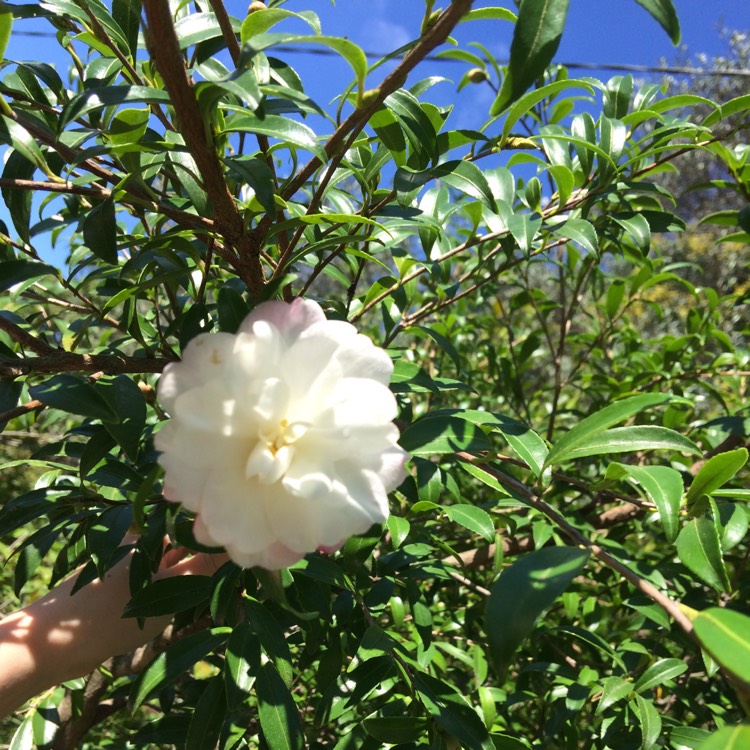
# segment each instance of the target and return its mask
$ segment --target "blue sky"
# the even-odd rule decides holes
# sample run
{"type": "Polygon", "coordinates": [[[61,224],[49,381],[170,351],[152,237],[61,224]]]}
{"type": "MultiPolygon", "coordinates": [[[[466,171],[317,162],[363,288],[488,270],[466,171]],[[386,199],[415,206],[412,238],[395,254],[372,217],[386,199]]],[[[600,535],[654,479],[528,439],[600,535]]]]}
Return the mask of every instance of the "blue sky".
{"type": "MultiPolygon", "coordinates": [[[[563,62],[658,65],[660,61],[673,62],[678,53],[663,30],[634,0],[571,0],[568,23],[556,59],[563,62]]],[[[324,34],[348,37],[367,51],[388,53],[418,36],[424,8],[423,0],[337,0],[335,6],[328,0],[290,0],[284,7],[290,10],[313,10],[320,15],[324,34]]],[[[682,42],[693,55],[703,51],[710,56],[727,53],[727,45],[719,36],[718,28],[722,23],[733,30],[750,31],[750,2],[746,0],[675,0],[682,27],[682,42]]],[[[283,54],[302,77],[309,95],[325,107],[351,79],[350,69],[340,60],[305,54],[283,54]]],[[[485,85],[467,87],[457,99],[454,84],[445,82],[431,90],[429,98],[439,104],[458,103],[450,122],[454,128],[476,127],[483,122],[495,94],[485,85]]],[[[454,34],[464,43],[474,40],[481,42],[500,60],[507,58],[514,27],[508,22],[485,21],[462,24],[454,34]]],[[[67,65],[54,38],[35,37],[13,34],[5,56],[11,60],[40,60],[64,69],[67,65]]],[[[427,61],[410,80],[409,84],[428,76],[440,75],[457,82],[468,67],[465,63],[427,61]]],[[[17,21],[13,32],[34,31],[51,32],[50,25],[42,21],[17,21]]],[[[225,0],[229,14],[243,18],[250,0],[225,0]]],[[[382,68],[368,79],[368,87],[376,86],[383,74],[382,68]]],[[[476,0],[474,7],[501,5],[497,0],[476,0]]],[[[580,75],[594,75],[606,79],[615,73],[586,71],[580,75]]],[[[0,200],[0,218],[7,220],[7,213],[0,200]]],[[[305,34],[310,30],[302,24],[298,29],[305,34]]],[[[503,4],[513,7],[510,0],[503,4]]]]}

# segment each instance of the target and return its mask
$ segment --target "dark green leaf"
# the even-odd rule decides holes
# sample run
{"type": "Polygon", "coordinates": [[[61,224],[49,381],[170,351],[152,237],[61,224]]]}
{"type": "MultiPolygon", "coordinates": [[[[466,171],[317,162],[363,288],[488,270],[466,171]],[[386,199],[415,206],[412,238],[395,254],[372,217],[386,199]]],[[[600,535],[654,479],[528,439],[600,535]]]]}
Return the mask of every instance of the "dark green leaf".
{"type": "Polygon", "coordinates": [[[623,476],[656,505],[667,539],[672,542],[676,539],[679,528],[679,514],[684,487],[681,474],[676,470],[669,467],[659,466],[641,466],[626,464],[612,464],[607,471],[607,477],[615,478],[614,473],[623,476]]]}
{"type": "Polygon", "coordinates": [[[83,221],[83,234],[85,243],[92,253],[102,260],[113,265],[117,265],[117,228],[114,201],[111,197],[94,206],[83,221]]]}
{"type": "Polygon", "coordinates": [[[484,433],[480,428],[471,422],[455,417],[424,417],[415,423],[409,426],[402,434],[399,442],[406,451],[413,455],[430,455],[452,453],[458,451],[465,451],[474,452],[490,450],[491,446],[484,433]]]}
{"type": "Polygon", "coordinates": [[[71,121],[82,117],[91,112],[113,105],[120,105],[127,102],[152,104],[169,103],[169,94],[164,90],[142,86],[106,86],[87,90],[73,98],[65,107],[60,119],[60,127],[61,131],[71,121]]]}
{"type": "Polygon", "coordinates": [[[76,376],[65,374],[60,374],[54,376],[43,383],[30,388],[29,393],[31,397],[57,409],[86,417],[101,419],[106,422],[117,421],[119,416],[93,385],[83,379],[76,376]]]}
{"type": "Polygon", "coordinates": [[[305,746],[304,735],[298,709],[288,688],[271,662],[266,662],[259,670],[255,686],[258,703],[258,714],[263,737],[269,750],[302,750],[305,746]]]}
{"type": "Polygon", "coordinates": [[[491,591],[486,610],[486,625],[491,656],[500,675],[504,675],[518,646],[531,632],[537,619],[545,609],[552,605],[584,567],[589,557],[588,550],[566,547],[548,547],[525,555],[502,572],[491,591]]]}
{"type": "Polygon", "coordinates": [[[672,0],[636,0],[637,3],[647,10],[647,11],[660,25],[668,35],[673,44],[677,45],[680,43],[681,33],[678,15],[674,7],[672,0]]]}
{"type": "Polygon", "coordinates": [[[524,0],[520,8],[511,46],[509,67],[501,89],[490,110],[491,116],[497,116],[525,93],[544,72],[554,57],[560,42],[567,15],[569,0],[524,0]]]}
{"type": "Polygon", "coordinates": [[[427,710],[444,733],[461,743],[461,747],[471,750],[494,750],[494,746],[484,725],[475,711],[462,695],[453,686],[422,672],[416,672],[413,676],[414,686],[427,710]]]}
{"type": "Polygon", "coordinates": [[[156,692],[169,684],[209,653],[226,641],[231,632],[231,628],[221,627],[203,631],[190,635],[172,644],[155,659],[134,682],[130,693],[129,704],[131,712],[135,712],[143,702],[156,692]]]}
{"type": "MultiPolygon", "coordinates": [[[[29,228],[33,191],[2,187],[2,193],[3,199],[10,213],[13,225],[21,238],[28,243],[30,236],[29,228]]],[[[7,158],[2,175],[4,179],[16,180],[23,179],[28,180],[32,179],[36,170],[35,165],[14,149],[7,158]]]]}
{"type": "Polygon", "coordinates": [[[27,280],[47,275],[57,275],[58,271],[55,267],[39,262],[23,260],[19,260],[0,261],[0,291],[5,291],[17,284],[27,280]]]}
{"type": "Polygon", "coordinates": [[[227,706],[227,701],[223,683],[219,676],[210,680],[194,709],[184,750],[206,750],[216,747],[224,723],[227,706]]]}
{"type": "Polygon", "coordinates": [[[137,459],[142,433],[146,424],[147,409],[143,393],[131,377],[124,375],[118,375],[111,378],[100,378],[95,385],[96,389],[110,405],[112,409],[120,418],[120,422],[105,422],[105,427],[133,462],[137,459]]]}
{"type": "Polygon", "coordinates": [[[427,735],[429,724],[428,719],[409,716],[383,716],[373,715],[363,720],[363,726],[372,737],[384,743],[406,743],[415,742],[427,735]]]}
{"type": "Polygon", "coordinates": [[[601,694],[596,710],[597,714],[603,712],[610,706],[628,696],[633,692],[633,683],[616,676],[611,676],[602,681],[601,688],[601,694]]]}
{"type": "Polygon", "coordinates": [[[267,115],[262,119],[251,113],[245,112],[226,119],[226,126],[220,133],[239,132],[249,132],[266,136],[276,139],[285,144],[290,144],[311,152],[323,161],[328,161],[324,150],[318,144],[315,132],[306,125],[279,115],[267,115]]]}
{"type": "Polygon", "coordinates": [[[230,707],[234,708],[237,704],[246,700],[256,678],[261,662],[260,642],[251,623],[246,619],[235,627],[226,646],[226,665],[224,671],[224,678],[230,707]]]}
{"type": "Polygon", "coordinates": [[[128,530],[132,521],[132,510],[130,504],[109,508],[102,512],[90,526],[86,535],[88,550],[96,565],[98,574],[101,578],[109,567],[114,555],[128,530]]]}
{"type": "Polygon", "coordinates": [[[172,576],[156,580],[134,594],[124,611],[124,617],[153,617],[174,614],[208,602],[212,589],[211,577],[196,575],[188,576],[172,576]]]}

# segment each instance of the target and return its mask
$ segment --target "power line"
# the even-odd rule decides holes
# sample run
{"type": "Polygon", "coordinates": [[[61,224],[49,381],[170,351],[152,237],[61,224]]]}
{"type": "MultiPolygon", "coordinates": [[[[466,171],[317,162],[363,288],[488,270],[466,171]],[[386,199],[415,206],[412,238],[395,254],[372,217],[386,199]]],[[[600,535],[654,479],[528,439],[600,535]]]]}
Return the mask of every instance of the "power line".
{"type": "MultiPolygon", "coordinates": [[[[564,67],[575,70],[603,70],[619,72],[628,72],[679,75],[698,77],[729,77],[750,78],[750,69],[739,69],[731,68],[724,70],[710,70],[702,68],[683,66],[656,66],[612,63],[558,62],[564,67]]],[[[329,49],[299,47],[282,45],[277,50],[293,54],[303,54],[334,57],[340,57],[337,53],[329,49]]],[[[55,34],[46,32],[26,31],[16,31],[13,36],[56,38],[55,34]]],[[[430,55],[424,58],[432,62],[445,63],[465,63],[465,61],[434,55],[430,55]]],[[[388,53],[363,50],[368,59],[379,60],[387,57],[388,53]]],[[[508,60],[498,61],[501,65],[508,65],[508,60]]],[[[400,55],[392,59],[400,59],[400,55]]]]}

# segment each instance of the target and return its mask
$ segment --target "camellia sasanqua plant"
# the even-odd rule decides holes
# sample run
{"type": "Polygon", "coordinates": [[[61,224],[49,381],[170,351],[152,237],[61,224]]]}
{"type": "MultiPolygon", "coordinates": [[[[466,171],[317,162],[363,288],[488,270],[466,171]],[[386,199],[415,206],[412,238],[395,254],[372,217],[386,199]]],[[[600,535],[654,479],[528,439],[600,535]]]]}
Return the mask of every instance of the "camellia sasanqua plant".
{"type": "MultiPolygon", "coordinates": [[[[719,157],[728,174],[710,188],[730,190],[750,203],[750,148],[722,143],[746,123],[750,96],[717,102],[621,77],[574,79],[553,59],[567,20],[568,0],[425,3],[411,42],[373,63],[352,40],[327,35],[311,3],[138,0],[47,0],[0,6],[0,42],[31,17],[48,22],[70,70],[38,60],[4,60],[0,74],[0,136],[5,148],[0,187],[10,222],[0,227],[0,424],[4,427],[0,543],[4,561],[4,613],[23,607],[71,575],[85,588],[129,560],[128,619],[171,618],[171,625],[145,649],[112,657],[88,674],[48,689],[0,725],[0,738],[12,748],[415,748],[568,748],[741,750],[750,746],[750,639],[747,459],[748,419],[747,289],[725,296],[694,286],[659,256],[659,236],[685,228],[659,178],[688,149],[719,157]],[[351,83],[331,105],[310,98],[308,74],[292,67],[289,45],[322,48],[351,71],[351,83]],[[460,113],[435,94],[447,82],[419,74],[431,54],[463,65],[459,88],[490,87],[491,106],[460,113]],[[196,553],[217,561],[213,574],[159,578],[166,556],[196,553]],[[478,43],[458,43],[481,24],[511,44],[507,65],[478,43]],[[685,315],[660,307],[662,288],[685,299],[685,315]],[[65,243],[64,261],[51,264],[40,250],[65,243]]],[[[748,253],[750,208],[721,213],[727,241],[748,253]]],[[[673,40],[679,41],[679,23],[671,0],[636,0],[673,40]]]]}

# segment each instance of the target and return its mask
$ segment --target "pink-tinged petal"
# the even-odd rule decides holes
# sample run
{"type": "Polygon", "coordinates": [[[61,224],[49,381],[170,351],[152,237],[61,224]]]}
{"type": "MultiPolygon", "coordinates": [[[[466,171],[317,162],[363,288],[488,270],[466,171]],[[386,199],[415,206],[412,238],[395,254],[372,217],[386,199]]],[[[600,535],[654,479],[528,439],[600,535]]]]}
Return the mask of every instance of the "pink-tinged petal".
{"type": "Polygon", "coordinates": [[[296,299],[291,303],[279,301],[267,301],[257,306],[241,324],[240,332],[251,333],[254,325],[258,321],[264,321],[273,325],[284,337],[288,341],[292,341],[299,337],[302,332],[317,322],[325,320],[325,314],[320,306],[313,301],[300,299],[296,299]]]}

